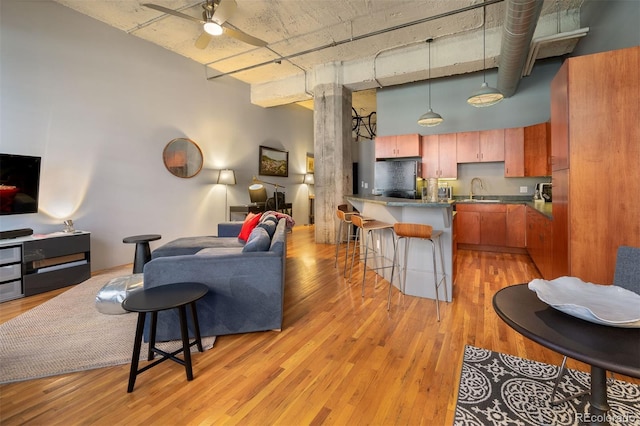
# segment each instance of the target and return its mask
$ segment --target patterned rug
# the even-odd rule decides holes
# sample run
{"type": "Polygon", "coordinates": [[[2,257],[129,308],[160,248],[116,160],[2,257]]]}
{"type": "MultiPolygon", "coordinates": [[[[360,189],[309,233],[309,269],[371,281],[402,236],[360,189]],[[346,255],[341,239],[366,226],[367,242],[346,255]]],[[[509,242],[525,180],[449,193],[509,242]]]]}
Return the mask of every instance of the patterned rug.
{"type": "MultiPolygon", "coordinates": [[[[130,363],[132,356],[137,314],[106,315],[98,312],[95,306],[95,296],[105,283],[113,278],[130,274],[130,268],[97,275],[48,301],[0,325],[0,383],[20,381],[104,367],[130,363]]],[[[169,352],[181,346],[181,342],[174,341],[156,345],[169,352]]],[[[202,342],[205,350],[212,347],[216,337],[203,337],[202,342]]],[[[146,360],[147,344],[143,342],[141,353],[141,360],[146,360]]],[[[197,351],[194,345],[192,352],[197,351]]]]}
{"type": "MultiPolygon", "coordinates": [[[[550,402],[550,397],[559,367],[471,346],[466,346],[462,368],[454,425],[458,426],[495,425],[505,426],[552,425],[556,426],[577,425],[593,419],[589,417],[589,399],[588,395],[554,406],[550,402]]],[[[606,418],[612,426],[621,425],[640,425],[640,386],[614,379],[608,386],[608,401],[611,408],[606,418]]],[[[556,399],[572,395],[589,387],[590,381],[590,374],[568,369],[558,388],[556,399]]]]}

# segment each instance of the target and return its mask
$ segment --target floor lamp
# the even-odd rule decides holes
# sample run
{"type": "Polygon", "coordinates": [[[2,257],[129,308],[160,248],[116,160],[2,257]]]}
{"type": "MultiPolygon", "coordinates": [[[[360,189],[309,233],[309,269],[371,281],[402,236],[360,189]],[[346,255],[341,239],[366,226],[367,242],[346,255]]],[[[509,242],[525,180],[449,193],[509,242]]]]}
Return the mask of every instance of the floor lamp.
{"type": "Polygon", "coordinates": [[[249,189],[259,189],[259,187],[263,184],[268,184],[274,186],[275,190],[274,199],[275,197],[275,210],[277,211],[279,210],[278,201],[278,188],[285,188],[284,186],[274,183],[263,181],[256,178],[256,176],[253,176],[252,180],[252,184],[249,189]]]}
{"type": "MultiPolygon", "coordinates": [[[[217,183],[225,185],[225,218],[227,217],[228,211],[228,185],[235,185],[236,183],[235,172],[230,169],[224,169],[220,171],[218,178],[217,183]]],[[[229,219],[230,221],[230,216],[229,219]]]]}

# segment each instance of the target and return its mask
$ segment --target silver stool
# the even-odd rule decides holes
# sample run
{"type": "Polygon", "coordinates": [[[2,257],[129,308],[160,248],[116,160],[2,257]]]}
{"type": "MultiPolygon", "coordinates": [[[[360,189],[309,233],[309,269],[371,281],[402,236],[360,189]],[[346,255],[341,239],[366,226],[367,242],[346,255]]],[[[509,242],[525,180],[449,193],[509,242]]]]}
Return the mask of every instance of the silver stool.
{"type": "Polygon", "coordinates": [[[398,256],[398,251],[400,244],[400,240],[405,239],[405,248],[403,272],[403,276],[399,288],[401,293],[405,292],[406,279],[407,261],[409,250],[409,239],[414,238],[426,240],[430,241],[432,246],[432,257],[433,275],[436,303],[437,320],[440,321],[439,304],[439,298],[438,293],[440,285],[444,282],[445,301],[447,298],[447,290],[446,277],[441,239],[442,231],[433,231],[432,226],[423,224],[416,224],[399,222],[394,225],[394,231],[397,238],[394,251],[393,266],[389,287],[388,303],[387,308],[389,311],[390,307],[392,287],[396,263],[400,268],[398,256]],[[438,272],[436,266],[436,239],[440,258],[441,278],[438,280],[438,272]]]}
{"type": "Polygon", "coordinates": [[[345,258],[343,276],[346,276],[346,273],[348,256],[350,240],[352,239],[351,232],[351,227],[352,223],[351,218],[356,212],[346,212],[346,205],[340,205],[336,211],[337,219],[338,217],[339,223],[338,230],[336,236],[336,247],[334,268],[338,266],[339,251],[340,245],[346,240],[343,240],[343,226],[346,225],[347,231],[345,258]]]}
{"type": "MultiPolygon", "coordinates": [[[[355,258],[355,253],[362,234],[364,233],[363,242],[365,249],[364,257],[359,259],[360,260],[364,259],[363,269],[362,290],[362,296],[364,298],[365,280],[367,265],[367,260],[369,256],[369,248],[374,252],[374,260],[377,258],[383,258],[382,254],[376,255],[376,248],[373,244],[373,235],[375,231],[392,230],[394,225],[373,219],[365,218],[359,215],[353,215],[351,218],[353,225],[356,226],[356,235],[352,252],[352,258],[350,274],[350,281],[353,273],[353,266],[355,258]]],[[[393,265],[383,266],[385,265],[376,267],[369,269],[376,270],[388,268],[393,268],[393,265]]],[[[395,251],[395,239],[391,238],[394,244],[394,253],[395,251]]]]}

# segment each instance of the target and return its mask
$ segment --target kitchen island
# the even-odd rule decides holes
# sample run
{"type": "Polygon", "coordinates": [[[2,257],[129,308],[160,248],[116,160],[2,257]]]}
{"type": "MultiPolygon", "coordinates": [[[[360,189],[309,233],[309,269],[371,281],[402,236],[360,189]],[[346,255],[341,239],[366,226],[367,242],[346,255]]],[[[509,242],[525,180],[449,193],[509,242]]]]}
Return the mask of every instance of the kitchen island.
{"type": "MultiPolygon", "coordinates": [[[[369,217],[392,224],[398,222],[415,223],[431,225],[433,229],[442,231],[441,240],[444,260],[446,280],[446,299],[443,285],[440,287],[438,298],[450,302],[452,298],[453,256],[453,201],[447,202],[431,203],[418,200],[386,197],[369,195],[352,195],[346,197],[347,201],[365,217],[369,217]]],[[[429,241],[411,239],[407,264],[405,293],[408,295],[435,299],[435,292],[433,282],[433,274],[429,241]]],[[[393,241],[387,231],[381,244],[381,249],[386,263],[391,264],[393,258],[393,241]]],[[[391,268],[379,270],[386,280],[390,280],[391,268]]],[[[398,287],[400,282],[399,275],[395,275],[394,286],[398,287]]]]}

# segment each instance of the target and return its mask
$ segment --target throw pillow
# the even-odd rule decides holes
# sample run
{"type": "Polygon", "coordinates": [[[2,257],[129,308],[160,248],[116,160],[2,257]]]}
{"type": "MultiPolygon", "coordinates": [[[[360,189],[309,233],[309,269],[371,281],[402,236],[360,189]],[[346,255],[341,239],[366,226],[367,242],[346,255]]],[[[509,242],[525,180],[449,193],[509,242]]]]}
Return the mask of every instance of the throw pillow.
{"type": "Polygon", "coordinates": [[[271,243],[271,239],[265,229],[261,227],[256,227],[251,233],[242,251],[245,252],[249,252],[268,251],[270,247],[271,243]]]}
{"type": "Polygon", "coordinates": [[[243,224],[240,232],[237,238],[243,242],[246,242],[251,232],[257,225],[260,219],[261,215],[253,214],[252,218],[248,215],[243,224]]]}
{"type": "Polygon", "coordinates": [[[276,224],[269,220],[267,221],[262,221],[256,226],[263,228],[268,232],[269,238],[272,238],[275,232],[276,228],[276,224]]]}

